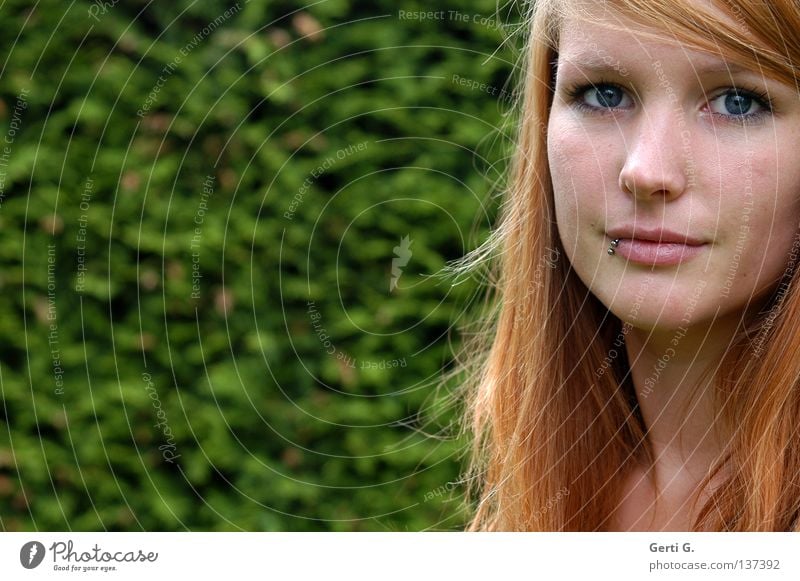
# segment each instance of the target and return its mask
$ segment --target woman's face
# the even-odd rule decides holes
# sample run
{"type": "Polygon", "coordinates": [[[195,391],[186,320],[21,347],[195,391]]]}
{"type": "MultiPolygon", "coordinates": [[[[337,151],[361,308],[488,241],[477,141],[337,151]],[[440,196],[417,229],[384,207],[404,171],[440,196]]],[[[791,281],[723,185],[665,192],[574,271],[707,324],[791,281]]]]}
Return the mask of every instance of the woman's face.
{"type": "Polygon", "coordinates": [[[567,21],[561,33],[555,92],[548,128],[548,151],[560,240],[577,275],[615,315],[639,328],[675,329],[711,320],[714,316],[735,315],[776,287],[790,260],[800,212],[800,99],[793,88],[727,61],[721,56],[689,49],[672,40],[657,41],[636,34],[643,30],[632,23],[625,32],[604,27],[601,13],[592,23],[567,21]],[[621,239],[613,255],[607,253],[613,239],[621,239]]]}

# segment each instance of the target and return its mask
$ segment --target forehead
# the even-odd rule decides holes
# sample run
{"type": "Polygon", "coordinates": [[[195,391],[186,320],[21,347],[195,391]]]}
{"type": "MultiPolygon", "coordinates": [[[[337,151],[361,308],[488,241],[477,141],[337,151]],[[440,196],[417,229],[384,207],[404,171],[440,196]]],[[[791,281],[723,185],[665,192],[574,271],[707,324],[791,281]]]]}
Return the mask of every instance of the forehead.
{"type": "MultiPolygon", "coordinates": [[[[677,25],[667,22],[661,27],[649,26],[611,7],[606,2],[596,2],[581,10],[568,10],[559,22],[558,47],[559,66],[568,63],[575,63],[587,69],[608,67],[609,59],[620,60],[630,63],[646,63],[664,59],[689,63],[699,70],[735,72],[746,69],[738,64],[726,61],[722,48],[714,50],[705,45],[701,47],[686,40],[685,35],[677,34],[677,25]]],[[[730,18],[715,9],[715,16],[721,19],[730,18]]]]}
{"type": "MultiPolygon", "coordinates": [[[[569,21],[564,23],[559,40],[558,52],[560,64],[573,63],[587,69],[600,68],[608,63],[611,58],[629,63],[657,61],[666,58],[694,63],[700,68],[712,68],[719,65],[724,56],[722,51],[715,52],[701,51],[673,37],[659,35],[657,31],[634,24],[624,29],[601,22],[581,22],[569,21]]],[[[729,70],[733,71],[738,65],[731,64],[729,70]]]]}
{"type": "Polygon", "coordinates": [[[646,12],[628,5],[640,3],[621,0],[562,0],[557,3],[559,52],[565,39],[580,40],[589,33],[609,43],[620,42],[638,45],[656,41],[663,43],[708,49],[716,44],[714,38],[721,27],[711,24],[714,30],[701,31],[710,17],[712,23],[731,26],[745,37],[752,36],[745,24],[734,19],[733,15],[722,10],[709,0],[675,0],[671,2],[665,0],[648,2],[646,12]]]}

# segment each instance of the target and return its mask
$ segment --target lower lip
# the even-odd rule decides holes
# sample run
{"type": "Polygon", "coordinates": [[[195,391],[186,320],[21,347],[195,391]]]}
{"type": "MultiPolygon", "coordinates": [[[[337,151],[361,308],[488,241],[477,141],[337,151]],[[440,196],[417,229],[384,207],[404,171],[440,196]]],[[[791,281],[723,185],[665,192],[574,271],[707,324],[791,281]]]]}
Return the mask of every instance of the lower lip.
{"type": "Polygon", "coordinates": [[[614,248],[615,252],[630,261],[643,264],[658,266],[679,264],[696,256],[703,252],[706,245],[690,245],[678,243],[661,243],[657,242],[622,238],[619,242],[618,246],[614,248]]]}

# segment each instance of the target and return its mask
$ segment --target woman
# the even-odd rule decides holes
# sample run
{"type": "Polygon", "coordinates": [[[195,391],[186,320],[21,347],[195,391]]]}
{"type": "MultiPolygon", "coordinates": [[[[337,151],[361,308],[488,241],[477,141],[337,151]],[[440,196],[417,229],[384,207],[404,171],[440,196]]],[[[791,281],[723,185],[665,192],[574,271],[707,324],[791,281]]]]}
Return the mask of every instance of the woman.
{"type": "Polygon", "coordinates": [[[482,263],[490,250],[498,250],[495,311],[484,334],[490,337],[469,395],[468,429],[475,435],[470,483],[478,500],[469,530],[584,531],[670,530],[798,531],[800,524],[800,301],[793,275],[800,242],[800,103],[797,73],[800,60],[800,7],[791,1],[663,0],[536,0],[531,24],[518,146],[500,226],[467,267],[482,263]]]}

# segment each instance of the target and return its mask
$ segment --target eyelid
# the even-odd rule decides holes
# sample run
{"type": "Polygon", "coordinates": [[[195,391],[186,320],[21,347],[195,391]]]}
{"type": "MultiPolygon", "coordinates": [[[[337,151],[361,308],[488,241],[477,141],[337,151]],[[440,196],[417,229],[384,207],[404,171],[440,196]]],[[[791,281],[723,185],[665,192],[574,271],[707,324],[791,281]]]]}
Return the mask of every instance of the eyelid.
{"type": "MultiPolygon", "coordinates": [[[[774,114],[774,101],[766,91],[750,84],[742,83],[723,87],[718,90],[706,93],[706,106],[717,99],[734,91],[752,98],[758,103],[762,110],[756,113],[741,115],[733,115],[711,112],[715,117],[738,124],[746,122],[755,122],[767,115],[774,114]]],[[[563,90],[566,95],[569,104],[589,113],[600,115],[611,114],[629,109],[625,107],[599,107],[590,105],[584,102],[582,98],[589,90],[607,86],[616,88],[623,92],[636,103],[638,96],[633,88],[628,88],[614,81],[601,78],[595,81],[584,80],[571,84],[566,84],[563,90]]]]}
{"type": "Polygon", "coordinates": [[[749,113],[742,115],[733,115],[711,111],[710,114],[724,121],[739,125],[746,125],[760,122],[766,117],[774,115],[774,106],[773,101],[767,93],[757,88],[749,88],[743,85],[731,86],[716,92],[716,96],[710,97],[706,100],[706,105],[710,108],[712,102],[733,92],[753,99],[759,106],[761,110],[754,113],[749,113]]]}
{"type": "Polygon", "coordinates": [[[734,91],[740,94],[750,97],[759,102],[761,106],[771,111],[774,111],[774,100],[767,91],[748,85],[741,84],[737,85],[734,85],[720,89],[714,97],[709,97],[709,101],[715,100],[722,96],[734,91]]]}
{"type": "Polygon", "coordinates": [[[635,103],[635,92],[617,82],[600,78],[598,81],[580,81],[573,84],[567,84],[563,90],[567,97],[567,101],[571,104],[587,110],[601,114],[606,113],[611,113],[628,108],[612,107],[597,107],[586,104],[582,100],[582,96],[588,91],[592,89],[597,89],[601,87],[612,87],[621,91],[635,103]]]}

